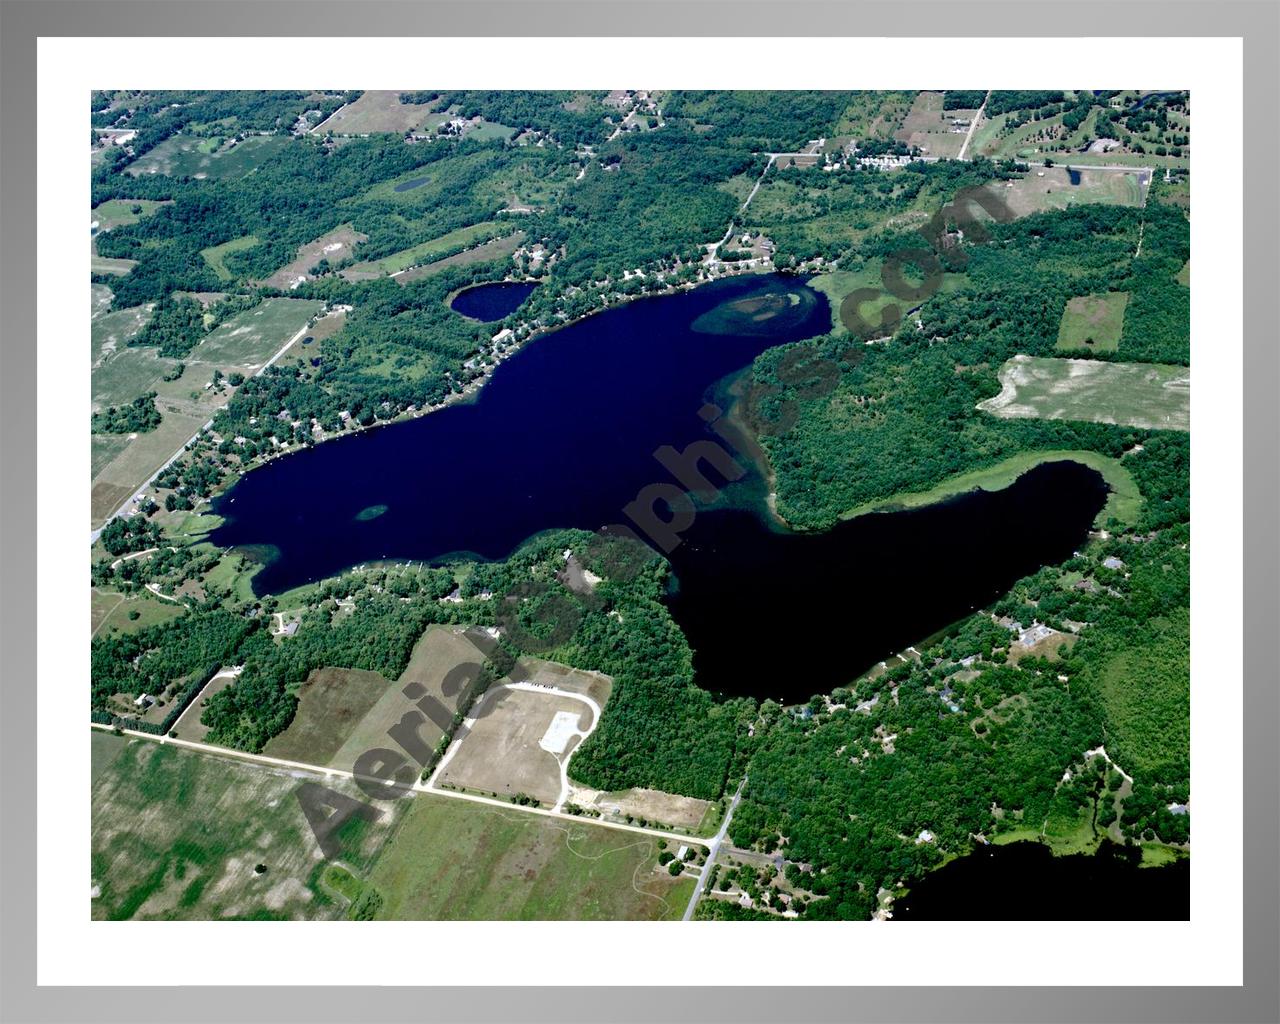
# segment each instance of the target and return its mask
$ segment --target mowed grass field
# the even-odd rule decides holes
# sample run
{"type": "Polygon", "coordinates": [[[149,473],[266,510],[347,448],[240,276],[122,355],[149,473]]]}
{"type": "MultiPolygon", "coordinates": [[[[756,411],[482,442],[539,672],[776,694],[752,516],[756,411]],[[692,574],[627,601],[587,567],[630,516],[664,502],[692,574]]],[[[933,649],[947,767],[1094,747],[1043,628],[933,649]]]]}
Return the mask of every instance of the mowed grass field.
{"type": "Polygon", "coordinates": [[[401,104],[399,91],[367,90],[356,101],[341,108],[314,129],[313,134],[324,135],[331,132],[337,135],[354,135],[380,133],[400,133],[424,127],[432,127],[448,119],[448,114],[435,112],[433,104],[401,104]]]}
{"type": "Polygon", "coordinates": [[[657,864],[661,840],[578,822],[566,822],[513,809],[509,810],[428,794],[415,794],[392,842],[385,847],[369,879],[383,900],[379,918],[410,920],[679,920],[695,885],[694,878],[673,878],[657,864]]]}
{"type": "Polygon", "coordinates": [[[1043,358],[1020,355],[1009,359],[1000,370],[1001,393],[978,404],[979,409],[1003,418],[1031,418],[1075,420],[1119,424],[1152,429],[1189,430],[1190,398],[1190,371],[1189,367],[1148,363],[1118,363],[1089,360],[1043,358]]]}
{"type": "Polygon", "coordinates": [[[1065,306],[1055,347],[1059,350],[1089,350],[1112,352],[1117,351],[1122,331],[1125,311],[1129,296],[1127,292],[1113,292],[1104,294],[1072,297],[1065,306]]]}
{"type": "Polygon", "coordinates": [[[130,164],[124,172],[135,177],[156,174],[173,177],[224,179],[244,177],[291,143],[291,139],[281,136],[250,136],[235,145],[229,140],[177,135],[162,142],[130,164]]]}
{"type": "MultiPolygon", "coordinates": [[[[345,902],[331,897],[316,884],[325,863],[296,796],[303,780],[290,773],[149,741],[101,733],[93,739],[94,781],[92,791],[92,916],[95,920],[252,919],[330,919],[345,914],[345,902]]],[[[354,819],[338,830],[342,861],[359,871],[367,870],[392,828],[400,809],[389,804],[376,824],[354,819]]],[[[345,780],[326,780],[323,785],[357,798],[362,795],[345,780]]]]}
{"type": "Polygon", "coordinates": [[[238,314],[222,324],[203,339],[192,351],[187,360],[188,364],[205,363],[219,367],[237,367],[247,374],[258,370],[294,335],[305,326],[310,318],[318,314],[324,305],[320,301],[278,297],[264,299],[258,306],[238,314]]]}
{"type": "Polygon", "coordinates": [[[405,285],[415,280],[432,275],[452,266],[462,266],[496,260],[511,256],[524,240],[525,235],[523,231],[517,231],[512,234],[497,238],[444,258],[405,271],[395,278],[398,284],[405,285]]]}
{"type": "Polygon", "coordinates": [[[507,229],[508,225],[499,221],[487,221],[465,227],[378,259],[362,262],[342,272],[342,276],[349,280],[362,280],[386,274],[394,274],[419,264],[429,262],[459,248],[473,245],[507,229]]]}
{"type": "Polygon", "coordinates": [[[99,232],[108,231],[116,227],[130,225],[152,214],[161,207],[171,202],[142,199],[111,199],[103,202],[92,209],[92,219],[97,221],[99,232]]]}
{"type": "MultiPolygon", "coordinates": [[[[392,684],[377,672],[329,667],[313,671],[298,690],[299,704],[294,719],[287,729],[270,740],[262,751],[269,756],[310,764],[327,765],[361,721],[379,700],[391,690],[392,684]]],[[[409,710],[410,702],[403,697],[404,709],[409,710]]]]}

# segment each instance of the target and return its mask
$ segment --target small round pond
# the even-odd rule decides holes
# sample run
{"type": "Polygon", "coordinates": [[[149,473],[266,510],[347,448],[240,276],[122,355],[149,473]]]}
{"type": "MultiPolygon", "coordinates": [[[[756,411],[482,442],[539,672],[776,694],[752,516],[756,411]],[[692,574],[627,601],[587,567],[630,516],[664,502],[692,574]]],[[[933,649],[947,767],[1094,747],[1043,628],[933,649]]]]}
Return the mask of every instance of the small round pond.
{"type": "Polygon", "coordinates": [[[499,282],[478,285],[459,292],[450,303],[450,308],[464,316],[484,322],[491,322],[503,319],[520,307],[538,285],[531,282],[499,282]]]}

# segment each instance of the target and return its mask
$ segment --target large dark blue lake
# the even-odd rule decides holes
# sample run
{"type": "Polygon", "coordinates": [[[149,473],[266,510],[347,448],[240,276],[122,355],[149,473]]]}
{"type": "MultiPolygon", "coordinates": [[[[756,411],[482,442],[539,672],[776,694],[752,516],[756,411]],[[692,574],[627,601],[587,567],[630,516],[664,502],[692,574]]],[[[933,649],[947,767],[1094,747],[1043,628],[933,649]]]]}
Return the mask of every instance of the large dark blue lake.
{"type": "MultiPolygon", "coordinates": [[[[711,397],[723,402],[727,383],[769,347],[827,332],[831,320],[827,299],[793,278],[772,276],[732,279],[684,293],[632,302],[541,338],[501,365],[473,402],[301,451],[252,471],[214,504],[226,521],[211,537],[219,545],[266,546],[273,553],[254,580],[259,593],[277,592],[363,562],[385,559],[439,561],[463,553],[484,559],[502,559],[536,532],[565,526],[592,530],[628,520],[622,509],[646,486],[674,481],[653,453],[665,444],[680,450],[714,436],[699,411],[711,397]]],[[[1040,565],[1069,558],[1105,501],[1105,485],[1097,473],[1070,461],[1043,465],[997,494],[978,492],[923,510],[860,517],[819,535],[784,531],[764,510],[764,484],[755,466],[743,457],[747,475],[697,516],[669,555],[678,585],[670,605],[695,650],[698,681],[709,690],[794,702],[847,682],[871,665],[988,602],[1040,565]]]]}

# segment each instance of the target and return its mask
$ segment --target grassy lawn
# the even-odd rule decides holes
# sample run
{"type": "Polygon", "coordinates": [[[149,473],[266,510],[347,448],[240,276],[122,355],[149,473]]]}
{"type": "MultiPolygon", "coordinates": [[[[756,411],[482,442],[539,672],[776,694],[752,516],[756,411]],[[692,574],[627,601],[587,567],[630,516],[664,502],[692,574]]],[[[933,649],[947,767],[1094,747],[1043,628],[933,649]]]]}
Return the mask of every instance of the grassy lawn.
{"type": "MultiPolygon", "coordinates": [[[[92,792],[92,881],[98,893],[91,902],[93,919],[329,919],[342,916],[346,908],[317,885],[323,862],[296,795],[301,780],[281,771],[139,739],[118,738],[105,733],[95,743],[100,766],[92,792]],[[112,758],[109,742],[121,748],[112,758]]],[[[392,826],[392,813],[374,825],[353,819],[340,830],[341,860],[356,869],[366,871],[392,826]]],[[[325,785],[353,796],[359,793],[343,780],[329,780],[325,785]]]]}
{"type": "Polygon", "coordinates": [[[1003,418],[1039,418],[1111,423],[1152,429],[1189,430],[1190,372],[1188,367],[1151,363],[1124,363],[1077,359],[1032,357],[1021,355],[1010,358],[998,371],[1003,390],[998,395],[978,403],[978,409],[1003,418]]]}
{"type": "Polygon", "coordinates": [[[109,601],[108,596],[120,596],[108,591],[94,592],[93,615],[100,635],[111,633],[133,633],[150,626],[171,620],[183,614],[185,610],[184,605],[155,597],[144,590],[133,596],[125,596],[123,600],[109,601]],[[136,612],[137,618],[130,617],[136,612]]]}
{"type": "Polygon", "coordinates": [[[170,202],[142,199],[109,199],[92,209],[92,219],[98,221],[100,232],[121,226],[127,226],[153,214],[156,210],[170,202]]]}
{"type": "Polygon", "coordinates": [[[416,794],[397,833],[380,857],[369,880],[384,900],[379,917],[394,919],[547,920],[669,920],[681,917],[695,882],[692,878],[674,879],[656,864],[660,840],[583,823],[568,823],[516,810],[504,810],[444,797],[416,794]]]}
{"type": "Polygon", "coordinates": [[[248,235],[217,245],[201,250],[201,255],[221,280],[230,281],[236,276],[225,266],[225,257],[231,253],[248,249],[259,244],[259,239],[253,235],[248,235]]]}
{"type": "Polygon", "coordinates": [[[1072,297],[1065,306],[1055,347],[1059,350],[1085,350],[1115,352],[1119,344],[1125,312],[1129,296],[1127,292],[1112,292],[1104,294],[1072,297]]]}
{"type": "Polygon", "coordinates": [[[1023,452],[988,467],[960,474],[950,478],[927,490],[896,495],[891,498],[862,505],[843,514],[841,518],[848,519],[867,513],[924,507],[978,489],[990,491],[1000,490],[1011,485],[1022,475],[1042,463],[1067,460],[1077,462],[1096,470],[1104,477],[1110,490],[1107,502],[1097,518],[1100,524],[1113,516],[1123,523],[1135,523],[1142,504],[1142,497],[1129,471],[1117,460],[1089,450],[1047,450],[1023,452]]]}

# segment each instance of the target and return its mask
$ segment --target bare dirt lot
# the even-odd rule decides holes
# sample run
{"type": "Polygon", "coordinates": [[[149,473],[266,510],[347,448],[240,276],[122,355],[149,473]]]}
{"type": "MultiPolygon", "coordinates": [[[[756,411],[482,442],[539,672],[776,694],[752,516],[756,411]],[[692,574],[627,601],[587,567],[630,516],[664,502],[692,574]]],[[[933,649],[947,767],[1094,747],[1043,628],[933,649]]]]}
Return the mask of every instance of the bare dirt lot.
{"type": "Polygon", "coordinates": [[[609,817],[618,818],[628,816],[676,828],[696,829],[703,820],[710,805],[708,801],[650,789],[636,788],[610,792],[604,792],[574,787],[569,799],[580,806],[598,809],[609,817]]]}
{"type": "Polygon", "coordinates": [[[590,707],[577,699],[533,691],[494,688],[482,698],[474,712],[480,717],[460,730],[450,757],[436,780],[439,784],[506,797],[523,793],[545,804],[556,804],[561,791],[560,764],[578,744],[577,733],[585,733],[592,727],[594,714],[590,707]]]}

